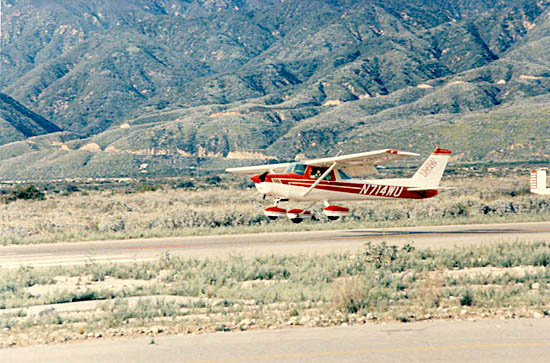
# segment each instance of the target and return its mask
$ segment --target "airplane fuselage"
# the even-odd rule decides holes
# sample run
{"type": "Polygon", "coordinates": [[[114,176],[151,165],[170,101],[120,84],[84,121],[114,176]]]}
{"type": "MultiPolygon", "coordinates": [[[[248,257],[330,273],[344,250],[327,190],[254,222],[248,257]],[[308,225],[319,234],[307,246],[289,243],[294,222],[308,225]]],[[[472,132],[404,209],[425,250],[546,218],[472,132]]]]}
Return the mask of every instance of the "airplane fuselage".
{"type": "Polygon", "coordinates": [[[337,180],[323,180],[318,183],[313,190],[306,195],[303,194],[312,186],[316,179],[309,178],[302,175],[288,173],[283,174],[268,174],[263,182],[256,183],[256,187],[260,193],[269,195],[277,198],[281,198],[298,201],[339,201],[395,199],[421,199],[433,197],[438,194],[437,190],[430,190],[414,191],[412,186],[407,186],[403,184],[404,180],[400,179],[362,180],[357,179],[337,180]]]}

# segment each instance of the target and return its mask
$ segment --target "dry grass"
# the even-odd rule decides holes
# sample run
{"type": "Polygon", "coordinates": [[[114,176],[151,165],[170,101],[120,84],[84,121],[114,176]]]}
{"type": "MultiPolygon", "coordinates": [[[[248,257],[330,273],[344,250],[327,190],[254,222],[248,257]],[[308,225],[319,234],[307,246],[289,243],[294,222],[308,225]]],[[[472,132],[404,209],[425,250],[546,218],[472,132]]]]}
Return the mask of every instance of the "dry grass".
{"type": "Polygon", "coordinates": [[[183,333],[277,327],[294,325],[321,326],[372,321],[409,321],[414,320],[520,316],[542,318],[550,313],[550,244],[545,242],[505,243],[496,245],[438,250],[418,250],[411,246],[397,247],[384,244],[367,244],[362,252],[321,255],[245,257],[233,256],[224,259],[200,260],[166,255],[154,262],[120,265],[114,264],[36,269],[26,268],[10,271],[0,271],[0,326],[0,342],[3,346],[86,339],[93,337],[169,333],[183,333]]]}
{"type": "MultiPolygon", "coordinates": [[[[249,258],[238,256],[212,260],[185,259],[167,255],[155,262],[122,265],[104,264],[38,269],[0,270],[0,345],[7,346],[108,336],[238,330],[296,325],[317,326],[374,321],[523,316],[542,317],[550,314],[550,245],[546,242],[518,243],[444,250],[417,250],[410,246],[367,245],[362,253],[331,254],[320,256],[268,256],[249,258]]],[[[411,201],[349,203],[353,214],[342,221],[329,222],[324,219],[296,225],[284,220],[270,223],[262,214],[264,203],[253,189],[219,187],[206,190],[185,190],[168,188],[132,193],[105,191],[75,192],[69,195],[49,194],[41,201],[20,200],[0,206],[0,244],[11,244],[217,233],[227,233],[411,225],[550,220],[550,199],[528,194],[526,177],[464,177],[446,183],[460,188],[429,200],[411,201]]]]}
{"type": "MultiPolygon", "coordinates": [[[[270,223],[262,214],[262,209],[270,203],[261,199],[254,189],[238,188],[223,189],[218,187],[205,190],[162,189],[137,193],[129,193],[106,191],[75,192],[69,195],[48,194],[45,201],[20,200],[7,204],[0,204],[0,245],[119,238],[131,238],[220,233],[233,233],[367,227],[398,226],[426,224],[482,223],[513,221],[538,221],[550,219],[550,199],[527,193],[527,178],[522,177],[477,177],[458,179],[446,182],[460,189],[444,192],[432,199],[403,201],[345,203],[352,211],[352,215],[338,222],[329,222],[318,212],[316,221],[294,225],[285,220],[270,223]]],[[[318,205],[313,210],[320,211],[322,206],[318,205]]]]}

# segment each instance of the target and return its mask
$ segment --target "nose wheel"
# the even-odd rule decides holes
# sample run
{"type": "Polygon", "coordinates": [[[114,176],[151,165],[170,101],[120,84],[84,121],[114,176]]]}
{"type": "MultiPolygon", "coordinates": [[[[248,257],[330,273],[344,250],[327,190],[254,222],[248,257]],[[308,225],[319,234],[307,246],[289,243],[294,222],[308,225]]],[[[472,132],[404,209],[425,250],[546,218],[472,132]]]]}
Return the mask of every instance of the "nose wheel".
{"type": "Polygon", "coordinates": [[[288,214],[287,213],[285,209],[274,206],[272,206],[265,209],[264,210],[264,215],[271,220],[276,220],[279,218],[284,217],[288,214]]]}
{"type": "Polygon", "coordinates": [[[276,220],[279,218],[284,217],[287,215],[287,211],[283,208],[278,207],[278,203],[283,201],[287,201],[284,199],[275,199],[274,204],[271,206],[264,209],[264,214],[268,219],[272,220],[276,220]]]}

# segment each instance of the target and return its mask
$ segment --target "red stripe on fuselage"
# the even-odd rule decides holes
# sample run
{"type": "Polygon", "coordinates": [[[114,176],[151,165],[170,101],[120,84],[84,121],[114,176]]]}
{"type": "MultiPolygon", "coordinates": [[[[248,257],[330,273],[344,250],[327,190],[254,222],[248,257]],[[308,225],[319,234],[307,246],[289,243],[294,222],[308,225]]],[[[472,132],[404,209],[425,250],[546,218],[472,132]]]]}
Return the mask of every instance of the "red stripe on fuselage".
{"type": "MultiPolygon", "coordinates": [[[[406,199],[421,199],[433,197],[438,194],[437,190],[417,191],[408,191],[407,187],[391,185],[364,183],[356,183],[333,181],[321,181],[314,189],[343,193],[366,196],[406,199]]],[[[276,175],[270,175],[269,180],[265,180],[269,182],[276,178],[281,184],[285,185],[308,188],[315,182],[315,180],[292,174],[276,175]]]]}

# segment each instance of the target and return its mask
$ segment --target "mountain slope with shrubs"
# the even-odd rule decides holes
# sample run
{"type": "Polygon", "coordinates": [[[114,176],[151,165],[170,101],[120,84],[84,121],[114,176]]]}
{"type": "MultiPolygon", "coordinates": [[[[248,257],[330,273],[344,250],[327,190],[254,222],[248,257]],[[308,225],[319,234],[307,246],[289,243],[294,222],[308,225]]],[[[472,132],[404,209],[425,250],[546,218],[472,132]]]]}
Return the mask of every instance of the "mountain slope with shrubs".
{"type": "Polygon", "coordinates": [[[260,0],[178,1],[132,0],[124,3],[95,0],[60,3],[55,1],[3,0],[2,68],[0,90],[66,131],[64,138],[30,150],[25,140],[0,146],[0,177],[10,178],[104,176],[172,175],[189,171],[189,167],[218,170],[228,165],[247,164],[273,158],[288,160],[299,154],[317,156],[394,146],[427,154],[437,143],[454,150],[461,160],[545,160],[550,156],[548,109],[550,89],[550,2],[533,0],[485,2],[480,0],[440,2],[354,1],[266,1],[260,0]]]}

